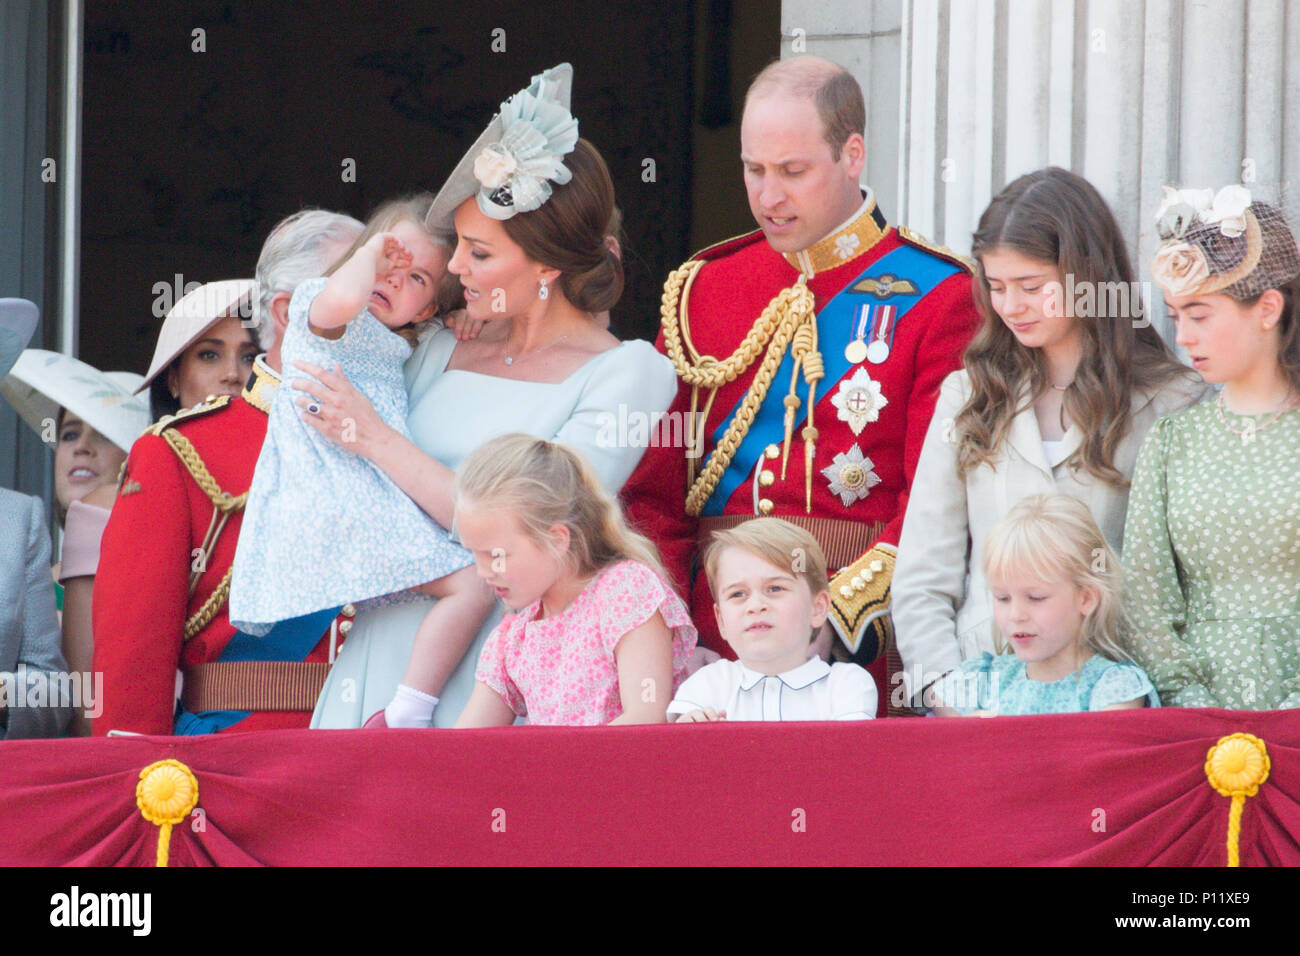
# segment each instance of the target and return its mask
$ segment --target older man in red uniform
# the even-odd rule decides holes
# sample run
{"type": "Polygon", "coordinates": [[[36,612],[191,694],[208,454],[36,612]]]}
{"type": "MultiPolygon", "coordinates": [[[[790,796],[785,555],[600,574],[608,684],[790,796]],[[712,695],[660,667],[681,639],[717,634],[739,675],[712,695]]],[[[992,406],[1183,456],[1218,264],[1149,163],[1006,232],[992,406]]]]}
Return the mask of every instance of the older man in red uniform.
{"type": "Polygon", "coordinates": [[[884,219],[871,193],[858,186],[865,159],[862,90],[842,67],[811,56],[772,63],[750,86],[742,122],[741,155],[749,204],[760,230],[704,249],[671,275],[665,286],[660,346],[674,362],[682,383],[669,420],[685,423],[686,447],[651,447],[622,493],[630,518],[659,545],[666,566],[691,593],[692,612],[704,643],[726,654],[717,632],[704,575],[695,573],[695,558],[711,532],[757,516],[776,515],[809,527],[824,549],[832,574],[834,656],[873,666],[883,715],[891,695],[883,659],[892,632],[888,612],[893,559],[915,469],[943,377],[956,368],[977,323],[968,263],[884,219]]]}
{"type": "Polygon", "coordinates": [[[267,429],[269,406],[279,384],[279,347],[290,294],[298,282],[323,273],[359,234],[362,226],[350,217],[310,210],[286,219],[268,238],[257,267],[263,344],[267,345],[240,397],[220,396],[160,420],[133,445],[103,539],[94,595],[94,669],[104,675],[103,710],[92,729],[99,736],[112,730],[162,735],[307,727],[328,667],[350,625],[351,607],[286,621],[261,638],[236,633],[226,611],[230,578],[245,501],[267,429]]]}

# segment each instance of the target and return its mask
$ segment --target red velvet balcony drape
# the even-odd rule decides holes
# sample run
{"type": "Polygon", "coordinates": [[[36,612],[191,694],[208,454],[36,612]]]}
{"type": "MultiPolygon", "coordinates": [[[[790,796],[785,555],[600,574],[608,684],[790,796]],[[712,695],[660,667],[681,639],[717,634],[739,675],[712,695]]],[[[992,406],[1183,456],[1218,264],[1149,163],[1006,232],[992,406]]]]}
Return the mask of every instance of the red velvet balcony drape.
{"type": "Polygon", "coordinates": [[[743,724],[559,729],[522,727],[479,731],[284,731],[201,738],[135,738],[8,742],[0,746],[0,864],[154,864],[159,829],[137,811],[134,792],[141,769],[159,759],[180,759],[198,778],[198,809],[171,834],[170,865],[316,864],[1103,864],[1224,865],[1229,801],[1207,785],[1204,766],[1208,749],[1224,735],[1244,731],[1264,740],[1272,763],[1268,781],[1245,804],[1240,841],[1242,865],[1300,864],[1300,713],[1165,710],[1019,718],[891,720],[846,724],[743,724]]]}

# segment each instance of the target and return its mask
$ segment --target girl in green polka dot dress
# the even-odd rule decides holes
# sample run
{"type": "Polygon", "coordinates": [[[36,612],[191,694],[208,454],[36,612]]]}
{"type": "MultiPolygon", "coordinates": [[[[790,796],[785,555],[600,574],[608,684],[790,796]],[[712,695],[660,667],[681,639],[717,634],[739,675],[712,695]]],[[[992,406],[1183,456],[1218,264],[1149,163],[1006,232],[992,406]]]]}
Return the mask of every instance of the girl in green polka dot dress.
{"type": "Polygon", "coordinates": [[[1296,312],[1300,289],[1300,254],[1293,233],[1277,209],[1255,200],[1239,185],[1218,192],[1168,189],[1158,219],[1162,240],[1152,268],[1177,329],[1177,340],[1207,383],[1223,385],[1217,397],[1157,422],[1143,444],[1133,481],[1124,558],[1132,596],[1130,649],[1152,678],[1165,705],[1259,710],[1300,706],[1300,411],[1300,343],[1296,312]]]}

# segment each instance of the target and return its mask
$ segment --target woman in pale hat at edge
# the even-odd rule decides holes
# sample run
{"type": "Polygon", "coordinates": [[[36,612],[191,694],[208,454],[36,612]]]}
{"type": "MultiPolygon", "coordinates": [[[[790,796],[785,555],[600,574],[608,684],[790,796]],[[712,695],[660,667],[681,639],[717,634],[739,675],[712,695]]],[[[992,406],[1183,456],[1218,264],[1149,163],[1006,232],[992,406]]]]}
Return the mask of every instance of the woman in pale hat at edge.
{"type": "Polygon", "coordinates": [[[1300,707],[1300,454],[1300,255],[1294,231],[1275,207],[1256,200],[1238,184],[1219,190],[1168,190],[1157,218],[1162,241],[1151,268],[1177,328],[1177,341],[1206,382],[1222,386],[1216,398],[1156,422],[1141,450],[1132,487],[1124,561],[1131,602],[1130,652],[1147,671],[1166,705],[1260,710],[1300,707]]]}
{"type": "MultiPolygon", "coordinates": [[[[50,575],[50,539],[44,515],[46,505],[38,498],[0,487],[0,672],[9,675],[7,693],[0,696],[0,739],[58,737],[70,719],[67,702],[50,698],[49,689],[62,685],[56,678],[68,668],[60,651],[60,638],[55,608],[54,585],[50,575]],[[40,693],[44,706],[18,706],[19,700],[26,702],[28,688],[40,693]]],[[[6,374],[24,349],[38,324],[39,312],[33,303],[20,299],[0,298],[0,377],[6,374]]]]}
{"type": "MultiPolygon", "coordinates": [[[[595,320],[619,299],[623,285],[622,265],[606,238],[614,207],[614,190],[604,162],[592,144],[578,138],[577,122],[568,111],[572,69],[565,63],[534,78],[530,87],[508,100],[438,193],[427,219],[431,227],[451,237],[456,249],[448,265],[463,289],[468,319],[486,324],[475,340],[461,342],[446,328],[423,338],[406,365],[411,443],[387,428],[344,378],[313,366],[299,366],[321,381],[297,380],[305,418],[326,435],[373,461],[444,528],[452,525],[454,471],[473,448],[500,434],[520,431],[573,446],[590,462],[606,490],[615,495],[638,463],[646,443],[615,434],[617,418],[655,423],[677,391],[672,366],[646,341],[619,342],[595,320]]],[[[381,608],[360,614],[319,698],[313,727],[356,727],[390,700],[406,665],[424,604],[381,608]]],[[[501,617],[500,601],[469,647],[444,647],[439,666],[445,680],[433,713],[433,726],[451,726],[471,693],[479,647],[501,617]]]]}
{"type": "MultiPolygon", "coordinates": [[[[93,647],[91,617],[94,580],[99,560],[99,545],[116,493],[116,484],[131,445],[151,421],[145,398],[134,394],[143,378],[131,372],[102,372],[68,355],[31,348],[22,354],[0,386],[0,392],[42,439],[53,443],[56,518],[64,529],[61,558],[53,567],[57,605],[62,612],[63,652],[72,673],[91,673],[93,647]]],[[[72,735],[89,735],[89,721],[79,712],[73,715],[72,735]]]]}

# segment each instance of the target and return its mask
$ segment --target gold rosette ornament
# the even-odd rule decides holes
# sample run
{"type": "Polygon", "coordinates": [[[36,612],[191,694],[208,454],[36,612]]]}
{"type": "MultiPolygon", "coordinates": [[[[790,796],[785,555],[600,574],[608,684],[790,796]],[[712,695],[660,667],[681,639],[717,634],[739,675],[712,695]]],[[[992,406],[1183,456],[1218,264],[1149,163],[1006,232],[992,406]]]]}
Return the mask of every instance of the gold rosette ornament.
{"type": "Polygon", "coordinates": [[[1219,794],[1231,798],[1227,840],[1227,866],[1239,867],[1239,843],[1242,814],[1246,798],[1256,795],[1261,785],[1267,780],[1270,770],[1270,762],[1264,742],[1251,734],[1237,733],[1222,738],[1208,750],[1205,771],[1209,783],[1219,794]]]}
{"type": "Polygon", "coordinates": [[[172,758],[153,763],[142,770],[136,790],[136,804],[146,820],[160,827],[157,850],[156,866],[165,868],[168,864],[170,834],[173,826],[184,821],[198,803],[198,786],[196,778],[186,765],[172,758]]]}

